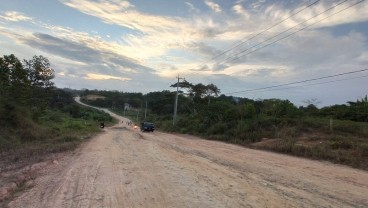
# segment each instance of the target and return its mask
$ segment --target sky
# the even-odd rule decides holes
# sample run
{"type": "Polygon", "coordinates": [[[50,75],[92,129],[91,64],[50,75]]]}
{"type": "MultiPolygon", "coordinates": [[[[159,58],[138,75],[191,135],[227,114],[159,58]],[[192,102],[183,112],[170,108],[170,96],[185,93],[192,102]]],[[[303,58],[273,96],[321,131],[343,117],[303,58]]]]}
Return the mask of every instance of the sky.
{"type": "Polygon", "coordinates": [[[363,0],[186,0],[0,0],[0,56],[13,54],[22,60],[29,60],[35,55],[41,55],[48,58],[55,73],[54,83],[59,88],[114,90],[125,92],[139,92],[144,93],[166,90],[176,90],[169,86],[176,82],[178,75],[191,83],[215,84],[220,90],[222,94],[253,99],[287,99],[298,106],[313,102],[319,107],[355,101],[368,94],[368,57],[368,2],[363,0]],[[279,87],[267,87],[283,85],[279,87]]]}

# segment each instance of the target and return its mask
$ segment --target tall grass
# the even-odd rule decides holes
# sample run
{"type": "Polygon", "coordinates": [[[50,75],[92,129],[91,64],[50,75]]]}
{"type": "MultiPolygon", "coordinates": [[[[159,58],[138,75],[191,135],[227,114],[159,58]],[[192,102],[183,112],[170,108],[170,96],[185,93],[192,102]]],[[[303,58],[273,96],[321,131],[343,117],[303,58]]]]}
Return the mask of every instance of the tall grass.
{"type": "Polygon", "coordinates": [[[76,117],[67,112],[49,110],[45,110],[39,118],[35,121],[33,120],[30,112],[25,108],[15,106],[15,107],[7,111],[7,115],[2,114],[0,118],[0,159],[0,164],[5,165],[5,163],[17,162],[24,160],[41,160],[44,154],[60,152],[74,149],[83,141],[100,131],[99,126],[99,119],[104,118],[108,120],[107,125],[113,121],[109,115],[103,112],[82,107],[78,109],[81,116],[76,118],[76,117]]]}

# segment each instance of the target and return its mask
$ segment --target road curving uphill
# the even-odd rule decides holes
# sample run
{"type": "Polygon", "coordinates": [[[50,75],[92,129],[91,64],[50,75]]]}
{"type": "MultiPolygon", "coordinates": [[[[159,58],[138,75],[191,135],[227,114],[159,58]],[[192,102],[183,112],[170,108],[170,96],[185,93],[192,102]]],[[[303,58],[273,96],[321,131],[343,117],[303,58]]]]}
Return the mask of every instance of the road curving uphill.
{"type": "Polygon", "coordinates": [[[94,138],[70,155],[64,157],[56,164],[52,164],[40,172],[40,176],[36,179],[34,187],[26,191],[9,203],[9,207],[135,207],[368,207],[368,172],[326,162],[315,161],[273,153],[249,149],[234,145],[211,141],[185,135],[176,135],[159,132],[145,133],[126,125],[126,119],[119,116],[113,115],[120,121],[116,126],[105,128],[103,133],[94,138]]]}

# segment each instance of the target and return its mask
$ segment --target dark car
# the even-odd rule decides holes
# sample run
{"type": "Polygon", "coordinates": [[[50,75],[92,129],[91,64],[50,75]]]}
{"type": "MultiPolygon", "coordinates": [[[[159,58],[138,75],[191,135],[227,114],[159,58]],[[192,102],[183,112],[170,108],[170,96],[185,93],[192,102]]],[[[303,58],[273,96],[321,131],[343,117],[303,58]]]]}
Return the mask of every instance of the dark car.
{"type": "Polygon", "coordinates": [[[141,128],[141,131],[145,132],[145,131],[149,132],[153,132],[155,129],[154,124],[150,122],[142,122],[141,125],[140,130],[141,128]]]}

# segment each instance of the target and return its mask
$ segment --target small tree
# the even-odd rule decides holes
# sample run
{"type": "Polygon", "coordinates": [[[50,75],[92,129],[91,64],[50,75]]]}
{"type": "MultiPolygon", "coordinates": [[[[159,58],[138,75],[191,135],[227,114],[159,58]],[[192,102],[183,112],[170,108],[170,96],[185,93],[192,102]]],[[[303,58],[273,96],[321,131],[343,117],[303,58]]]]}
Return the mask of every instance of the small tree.
{"type": "Polygon", "coordinates": [[[34,119],[38,119],[39,115],[41,115],[43,110],[48,106],[50,101],[52,97],[52,90],[55,84],[51,81],[54,77],[54,71],[51,67],[49,61],[46,57],[40,56],[35,56],[30,60],[24,60],[24,67],[27,72],[28,78],[29,79],[32,92],[31,95],[30,103],[37,103],[32,107],[33,117],[34,119]]]}
{"type": "Polygon", "coordinates": [[[24,103],[26,99],[29,94],[29,88],[30,83],[27,76],[27,71],[23,67],[21,63],[18,58],[17,59],[13,54],[0,58],[0,97],[4,100],[14,100],[20,103],[24,103]]]}
{"type": "Polygon", "coordinates": [[[29,61],[25,60],[24,61],[25,68],[28,72],[29,79],[31,83],[32,86],[38,88],[50,88],[54,86],[54,83],[51,81],[54,77],[54,71],[51,67],[48,59],[47,58],[40,55],[41,56],[35,56],[30,60],[29,61]]]}
{"type": "Polygon", "coordinates": [[[211,96],[215,96],[217,97],[219,95],[220,91],[217,86],[211,83],[212,84],[209,84],[206,86],[207,90],[206,90],[208,97],[208,105],[210,104],[210,100],[211,96]]]}

